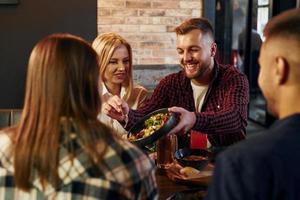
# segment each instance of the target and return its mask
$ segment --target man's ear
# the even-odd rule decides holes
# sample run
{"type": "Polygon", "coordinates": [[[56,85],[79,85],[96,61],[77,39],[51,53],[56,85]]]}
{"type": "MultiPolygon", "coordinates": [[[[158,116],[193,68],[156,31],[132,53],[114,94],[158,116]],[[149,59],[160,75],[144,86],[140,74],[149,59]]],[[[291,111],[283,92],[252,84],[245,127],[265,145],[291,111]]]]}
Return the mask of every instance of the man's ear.
{"type": "Polygon", "coordinates": [[[288,63],[284,57],[277,57],[275,61],[276,71],[276,75],[278,83],[278,84],[282,85],[282,84],[286,83],[287,79],[288,81],[289,72],[290,74],[290,69],[288,63]]]}
{"type": "Polygon", "coordinates": [[[213,58],[216,54],[217,50],[217,45],[214,41],[211,45],[211,55],[213,58]]]}

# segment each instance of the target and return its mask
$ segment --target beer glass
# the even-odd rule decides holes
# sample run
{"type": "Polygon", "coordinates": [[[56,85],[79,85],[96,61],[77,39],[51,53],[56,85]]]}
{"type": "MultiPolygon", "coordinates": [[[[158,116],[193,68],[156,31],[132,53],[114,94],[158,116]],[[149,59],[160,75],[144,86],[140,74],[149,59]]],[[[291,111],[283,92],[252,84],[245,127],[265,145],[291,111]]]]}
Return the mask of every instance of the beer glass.
{"type": "Polygon", "coordinates": [[[176,150],[177,150],[178,146],[177,140],[177,136],[173,134],[169,135],[167,135],[159,139],[156,144],[157,152],[157,167],[162,169],[166,169],[167,168],[173,163],[174,159],[174,155],[176,150]]]}

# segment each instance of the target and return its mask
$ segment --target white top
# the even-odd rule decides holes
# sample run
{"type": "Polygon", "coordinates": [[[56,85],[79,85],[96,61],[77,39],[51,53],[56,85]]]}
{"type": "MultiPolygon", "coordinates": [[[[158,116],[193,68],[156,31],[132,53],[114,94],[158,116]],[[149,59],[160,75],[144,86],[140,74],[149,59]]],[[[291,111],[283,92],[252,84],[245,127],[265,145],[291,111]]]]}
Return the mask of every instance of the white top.
{"type": "MultiPolygon", "coordinates": [[[[201,112],[202,107],[203,105],[204,99],[208,90],[209,85],[200,86],[195,84],[191,81],[192,91],[193,89],[193,95],[195,103],[195,108],[197,112],[201,112]]],[[[211,145],[208,139],[207,141],[207,147],[210,147],[211,145]]]]}
{"type": "Polygon", "coordinates": [[[195,103],[195,107],[197,112],[201,112],[201,110],[204,100],[206,94],[208,89],[208,85],[203,86],[199,86],[195,84],[191,81],[191,85],[193,90],[193,95],[195,103]]]}
{"type": "MultiPolygon", "coordinates": [[[[127,101],[128,105],[131,109],[136,109],[146,100],[148,93],[148,91],[143,87],[139,85],[134,85],[129,100],[127,101]]],[[[127,132],[120,123],[116,120],[111,118],[105,114],[103,113],[99,113],[98,117],[99,121],[100,121],[111,128],[115,130],[115,132],[121,136],[125,134],[127,134],[127,132]]],[[[104,83],[102,83],[102,90],[101,99],[102,103],[106,102],[111,95],[112,97],[112,95],[107,89],[104,83]]],[[[126,94],[126,89],[127,88],[123,87],[121,88],[120,97],[123,99],[126,94]]]]}

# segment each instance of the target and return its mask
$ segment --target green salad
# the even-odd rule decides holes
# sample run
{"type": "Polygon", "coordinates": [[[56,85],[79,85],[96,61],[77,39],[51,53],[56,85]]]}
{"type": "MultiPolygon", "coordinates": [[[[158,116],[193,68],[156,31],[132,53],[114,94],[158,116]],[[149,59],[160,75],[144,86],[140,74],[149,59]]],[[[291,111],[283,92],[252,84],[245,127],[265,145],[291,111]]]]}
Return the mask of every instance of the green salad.
{"type": "Polygon", "coordinates": [[[140,132],[136,133],[130,133],[128,139],[131,141],[147,137],[151,135],[157,130],[161,128],[164,124],[164,123],[168,121],[169,117],[169,113],[159,113],[153,115],[144,122],[144,127],[140,132]]]}

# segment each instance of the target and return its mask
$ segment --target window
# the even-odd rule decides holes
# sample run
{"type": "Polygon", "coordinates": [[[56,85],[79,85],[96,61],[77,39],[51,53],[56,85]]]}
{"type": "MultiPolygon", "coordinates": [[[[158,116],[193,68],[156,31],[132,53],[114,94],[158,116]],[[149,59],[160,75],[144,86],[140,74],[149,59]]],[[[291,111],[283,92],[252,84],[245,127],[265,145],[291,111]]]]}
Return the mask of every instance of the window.
{"type": "Polygon", "coordinates": [[[257,31],[263,40],[264,40],[263,31],[264,28],[269,19],[269,5],[269,0],[258,0],[257,20],[257,31]]]}

